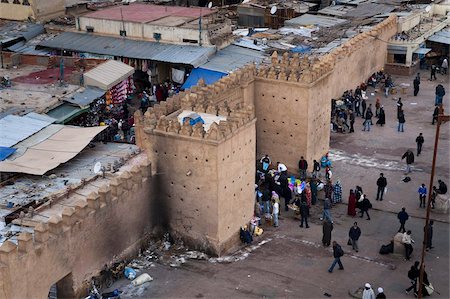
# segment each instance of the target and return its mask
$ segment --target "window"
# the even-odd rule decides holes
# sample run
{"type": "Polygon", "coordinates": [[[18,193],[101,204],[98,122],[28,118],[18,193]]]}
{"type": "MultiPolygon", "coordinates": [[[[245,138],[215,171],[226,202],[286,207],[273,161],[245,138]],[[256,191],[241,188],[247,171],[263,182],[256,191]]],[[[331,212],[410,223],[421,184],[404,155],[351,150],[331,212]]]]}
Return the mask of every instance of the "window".
{"type": "Polygon", "coordinates": [[[187,39],[183,39],[183,43],[188,43],[197,44],[198,42],[198,40],[187,39]]]}

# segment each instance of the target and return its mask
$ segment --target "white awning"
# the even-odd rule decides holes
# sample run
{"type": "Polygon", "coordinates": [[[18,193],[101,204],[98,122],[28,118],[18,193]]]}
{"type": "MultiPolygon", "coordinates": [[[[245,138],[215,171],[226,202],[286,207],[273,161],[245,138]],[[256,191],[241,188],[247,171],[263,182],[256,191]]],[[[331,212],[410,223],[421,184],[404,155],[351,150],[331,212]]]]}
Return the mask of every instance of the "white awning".
{"type": "Polygon", "coordinates": [[[91,86],[98,87],[105,91],[110,89],[110,88],[126,79],[134,73],[134,68],[124,63],[118,61],[112,60],[108,60],[107,62],[103,63],[89,71],[84,74],[84,84],[87,86],[91,86]]]}
{"type": "Polygon", "coordinates": [[[412,53],[417,54],[422,54],[422,55],[426,54],[432,50],[431,48],[420,48],[416,50],[412,53]]]}
{"type": "Polygon", "coordinates": [[[74,157],[85,148],[94,137],[108,127],[107,126],[95,127],[86,127],[88,128],[66,126],[45,140],[34,145],[28,148],[23,155],[13,160],[8,160],[0,162],[0,172],[10,172],[23,173],[35,175],[43,175],[50,170],[54,169],[60,164],[67,162],[74,157]]]}

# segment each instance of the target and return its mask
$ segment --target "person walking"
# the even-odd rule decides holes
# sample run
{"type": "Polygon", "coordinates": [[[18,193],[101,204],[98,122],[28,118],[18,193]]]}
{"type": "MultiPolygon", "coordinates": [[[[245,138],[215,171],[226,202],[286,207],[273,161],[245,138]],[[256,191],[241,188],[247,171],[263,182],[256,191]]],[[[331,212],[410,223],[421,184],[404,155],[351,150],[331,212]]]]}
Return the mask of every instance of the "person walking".
{"type": "Polygon", "coordinates": [[[436,75],[436,67],[437,69],[436,65],[433,64],[431,67],[430,81],[437,80],[436,75]]]}
{"type": "Polygon", "coordinates": [[[446,58],[444,58],[441,65],[441,69],[443,74],[447,74],[448,66],[449,68],[448,59],[446,58]]]}
{"type": "Polygon", "coordinates": [[[418,293],[417,292],[417,279],[419,278],[420,272],[419,265],[420,265],[419,261],[416,261],[413,266],[412,265],[410,269],[407,274],[407,275],[410,280],[411,284],[412,285],[405,290],[406,294],[409,294],[410,291],[414,289],[414,294],[418,293]]]}
{"type": "Polygon", "coordinates": [[[411,238],[411,230],[406,231],[408,232],[403,233],[402,240],[403,245],[404,243],[405,251],[405,258],[406,260],[410,260],[410,257],[413,251],[413,249],[412,244],[416,242],[411,238]]]}
{"type": "Polygon", "coordinates": [[[324,220],[329,221],[332,223],[333,222],[332,219],[330,211],[331,205],[330,199],[329,198],[325,198],[324,200],[323,209],[323,213],[321,218],[320,219],[320,220],[324,220]]]}
{"type": "Polygon", "coordinates": [[[306,179],[306,174],[308,166],[308,164],[306,160],[305,160],[303,156],[302,155],[298,163],[299,170],[300,176],[301,181],[306,179]]]}
{"type": "Polygon", "coordinates": [[[405,118],[404,111],[402,110],[401,109],[398,115],[398,132],[404,132],[404,125],[406,121],[405,118]]]}
{"type": "Polygon", "coordinates": [[[350,108],[349,112],[350,128],[350,129],[349,133],[353,133],[354,131],[355,115],[355,114],[350,108]]]}
{"type": "Polygon", "coordinates": [[[278,219],[279,213],[279,203],[273,199],[272,202],[273,207],[272,208],[273,226],[276,227],[280,226],[279,225],[278,219]]]}
{"type": "Polygon", "coordinates": [[[419,156],[421,152],[423,143],[424,143],[424,138],[422,134],[423,133],[418,133],[420,134],[416,137],[417,151],[417,156],[419,156]]]}
{"type": "Polygon", "coordinates": [[[334,198],[333,202],[334,204],[342,202],[342,188],[341,184],[339,180],[337,180],[334,186],[333,198],[334,198]]]}
{"type": "Polygon", "coordinates": [[[317,178],[320,172],[320,164],[317,160],[313,160],[313,178],[317,178]]]}
{"type": "Polygon", "coordinates": [[[378,200],[382,201],[383,200],[383,196],[385,192],[385,188],[387,187],[387,179],[385,178],[383,173],[380,173],[380,177],[377,180],[377,194],[376,198],[377,202],[378,200]]]}
{"type": "Polygon", "coordinates": [[[362,299],[375,299],[375,294],[369,283],[366,283],[364,287],[363,296],[362,294],[362,299]]]}
{"type": "Polygon", "coordinates": [[[361,102],[361,106],[362,110],[361,117],[364,118],[365,118],[365,114],[367,106],[366,100],[363,98],[361,102]]]}
{"type": "Polygon", "coordinates": [[[339,270],[344,270],[344,269],[343,265],[340,259],[344,254],[344,252],[341,246],[335,241],[333,241],[333,254],[334,260],[329,269],[328,270],[329,273],[332,273],[334,268],[336,265],[337,263],[339,266],[339,270]]]}
{"type": "Polygon", "coordinates": [[[426,201],[427,189],[424,183],[419,187],[418,192],[419,194],[420,206],[418,207],[423,208],[421,207],[425,208],[426,206],[426,201]]]}
{"type": "Polygon", "coordinates": [[[317,200],[317,192],[318,194],[317,185],[317,181],[314,177],[310,182],[311,198],[311,204],[314,205],[316,204],[317,200]]]}
{"type": "Polygon", "coordinates": [[[322,239],[322,243],[324,247],[328,247],[330,245],[331,239],[331,235],[333,228],[333,223],[327,219],[325,219],[322,224],[323,235],[322,239]]]}
{"type": "Polygon", "coordinates": [[[397,214],[397,218],[398,218],[400,223],[400,227],[398,231],[404,233],[406,231],[405,226],[406,221],[410,218],[409,217],[408,213],[407,213],[405,208],[403,207],[401,211],[397,214]]]}
{"type": "Polygon", "coordinates": [[[397,102],[397,119],[399,116],[400,111],[404,110],[403,109],[402,106],[403,108],[403,104],[401,98],[402,97],[400,97],[397,102]]]}
{"type": "Polygon", "coordinates": [[[302,197],[299,209],[300,209],[301,221],[300,227],[304,228],[303,227],[304,223],[305,223],[306,228],[309,228],[308,221],[309,212],[309,208],[305,197],[302,197]]]}
{"type": "Polygon", "coordinates": [[[354,250],[357,252],[359,251],[358,242],[359,239],[361,235],[361,231],[357,224],[357,222],[354,222],[353,226],[350,229],[348,234],[351,242],[352,248],[354,250]]]}
{"type": "Polygon", "coordinates": [[[424,231],[427,231],[426,247],[426,251],[428,251],[433,248],[434,248],[432,245],[433,231],[433,227],[434,221],[432,220],[430,220],[428,226],[427,225],[424,227],[424,231]]]}
{"type": "Polygon", "coordinates": [[[365,119],[363,123],[364,126],[363,131],[370,131],[370,130],[372,123],[372,117],[373,115],[371,109],[367,109],[367,110],[365,114],[365,119]]]}
{"type": "Polygon", "coordinates": [[[414,90],[414,96],[417,96],[420,88],[420,73],[417,73],[417,74],[413,82],[414,90]]]}
{"type": "Polygon", "coordinates": [[[436,124],[434,123],[437,122],[439,114],[440,108],[440,106],[436,106],[433,112],[432,119],[432,125],[436,124]]]}
{"type": "Polygon", "coordinates": [[[445,89],[443,85],[442,84],[438,84],[435,89],[435,106],[437,106],[441,105],[443,100],[443,96],[445,95],[445,89]]]}
{"type": "Polygon", "coordinates": [[[369,200],[364,193],[363,198],[363,199],[360,205],[361,209],[361,213],[360,217],[361,219],[364,215],[365,212],[367,216],[367,220],[370,220],[370,216],[368,212],[369,209],[372,208],[372,205],[369,200]]]}
{"type": "Polygon", "coordinates": [[[379,113],[379,117],[376,123],[376,124],[381,126],[382,128],[383,124],[384,126],[386,122],[384,106],[381,106],[379,113]]]}
{"type": "Polygon", "coordinates": [[[406,158],[406,165],[405,174],[411,173],[411,166],[414,162],[414,155],[413,153],[409,148],[404,154],[401,159],[403,159],[402,160],[406,158]]]}
{"type": "Polygon", "coordinates": [[[356,215],[356,201],[357,203],[356,195],[352,189],[350,189],[350,192],[348,200],[348,209],[347,214],[350,216],[355,217],[356,215]]]}
{"type": "Polygon", "coordinates": [[[386,294],[385,296],[384,291],[382,287],[378,287],[377,292],[379,293],[376,295],[376,299],[386,299],[386,294]]]}

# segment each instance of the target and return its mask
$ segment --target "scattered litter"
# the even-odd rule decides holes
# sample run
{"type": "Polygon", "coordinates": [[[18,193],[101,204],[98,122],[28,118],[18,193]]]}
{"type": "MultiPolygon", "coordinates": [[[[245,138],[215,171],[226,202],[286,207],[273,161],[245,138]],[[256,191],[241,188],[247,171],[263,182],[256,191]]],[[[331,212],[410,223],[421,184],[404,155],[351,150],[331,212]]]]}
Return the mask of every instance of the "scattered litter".
{"type": "Polygon", "coordinates": [[[129,267],[125,267],[124,271],[124,275],[127,279],[132,280],[136,278],[136,271],[133,269],[129,267]]]}
{"type": "Polygon", "coordinates": [[[138,286],[144,284],[145,282],[149,282],[154,280],[153,279],[149,274],[145,273],[144,273],[132,281],[132,285],[134,286],[138,286]]]}

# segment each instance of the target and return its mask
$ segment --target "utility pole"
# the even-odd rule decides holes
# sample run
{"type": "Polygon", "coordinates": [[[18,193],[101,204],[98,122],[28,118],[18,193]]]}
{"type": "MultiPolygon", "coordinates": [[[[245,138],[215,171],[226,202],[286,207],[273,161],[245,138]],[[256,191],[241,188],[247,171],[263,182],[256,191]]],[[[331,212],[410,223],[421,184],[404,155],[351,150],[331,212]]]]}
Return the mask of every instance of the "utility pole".
{"type": "Polygon", "coordinates": [[[418,294],[418,298],[422,299],[423,287],[424,265],[424,261],[426,250],[426,243],[428,236],[428,228],[430,219],[430,214],[432,198],[432,190],[434,178],[437,153],[440,129],[440,125],[450,120],[450,115],[444,115],[444,109],[442,103],[439,108],[439,112],[437,122],[434,148],[430,181],[428,194],[428,198],[426,214],[423,245],[422,249],[420,269],[419,284],[418,294]]]}
{"type": "Polygon", "coordinates": [[[199,45],[201,48],[202,44],[202,7],[200,7],[200,11],[199,26],[199,45]]]}

